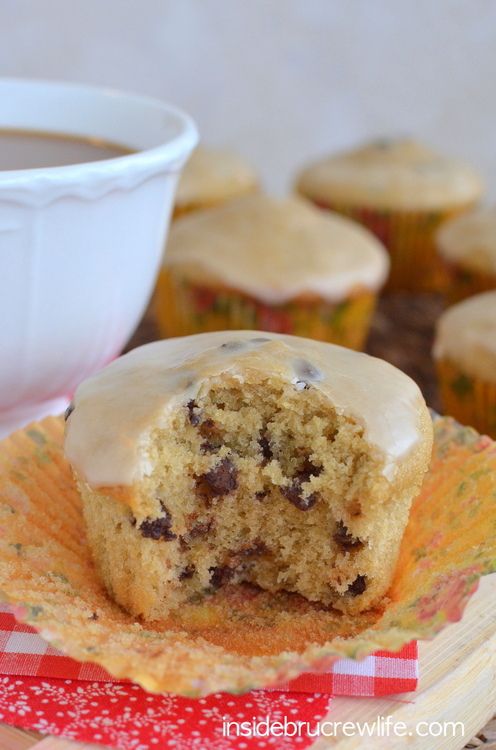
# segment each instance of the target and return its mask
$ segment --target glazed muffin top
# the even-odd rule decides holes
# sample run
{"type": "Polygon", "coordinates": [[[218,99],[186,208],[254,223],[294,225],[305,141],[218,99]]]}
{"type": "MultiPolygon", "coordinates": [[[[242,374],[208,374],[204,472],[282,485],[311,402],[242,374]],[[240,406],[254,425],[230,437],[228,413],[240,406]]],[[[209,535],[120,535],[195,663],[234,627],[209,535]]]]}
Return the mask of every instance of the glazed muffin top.
{"type": "Polygon", "coordinates": [[[395,210],[432,210],[465,205],[475,202],[481,195],[482,183],[478,174],[470,167],[454,159],[440,155],[414,140],[406,139],[381,139],[361,146],[355,149],[319,160],[302,171],[297,180],[296,186],[298,191],[312,200],[323,204],[365,207],[395,210]]]}
{"type": "Polygon", "coordinates": [[[147,448],[151,432],[165,423],[171,410],[184,407],[197,397],[202,385],[226,373],[243,383],[253,373],[290,384],[299,392],[314,387],[341,414],[348,415],[363,427],[365,438],[382,464],[382,474],[390,481],[400,477],[405,463],[411,463],[411,451],[430,449],[432,425],[427,408],[418,386],[408,376],[385,361],[335,345],[286,335],[254,331],[221,331],[159,341],[140,347],[117,359],[78,387],[66,427],[65,454],[80,477],[93,487],[133,485],[146,477],[150,470],[147,448]]]}
{"type": "Polygon", "coordinates": [[[258,183],[258,178],[250,166],[239,156],[224,150],[200,147],[195,150],[184,168],[177,190],[175,205],[176,211],[180,212],[215,204],[239,195],[256,190],[258,183]]]}
{"type": "Polygon", "coordinates": [[[468,212],[448,221],[442,226],[437,235],[437,244],[439,252],[445,260],[461,266],[466,269],[485,272],[496,275],[496,206],[484,207],[474,211],[468,212]]]}
{"type": "Polygon", "coordinates": [[[446,359],[459,366],[462,371],[470,375],[492,382],[496,382],[496,290],[471,297],[449,308],[440,318],[438,322],[433,353],[436,359],[446,359]]]}
{"type": "Polygon", "coordinates": [[[196,282],[209,282],[235,288],[271,304],[281,303],[300,295],[317,295],[332,301],[341,301],[355,291],[379,289],[386,277],[389,265],[388,255],[377,239],[362,227],[340,216],[327,214],[298,198],[275,199],[259,193],[237,199],[215,208],[182,218],[172,226],[164,262],[165,266],[179,268],[182,275],[196,282]]]}

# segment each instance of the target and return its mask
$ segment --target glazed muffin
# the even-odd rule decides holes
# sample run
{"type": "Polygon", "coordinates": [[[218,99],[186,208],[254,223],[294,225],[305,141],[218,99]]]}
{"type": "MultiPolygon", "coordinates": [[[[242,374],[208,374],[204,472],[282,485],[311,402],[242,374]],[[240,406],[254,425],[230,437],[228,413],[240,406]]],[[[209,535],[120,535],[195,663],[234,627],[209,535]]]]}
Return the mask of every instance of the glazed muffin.
{"type": "Polygon", "coordinates": [[[247,328],[293,334],[324,340],[359,349],[366,336],[378,291],[386,278],[388,267],[387,253],[375,238],[361,227],[337,215],[326,215],[298,198],[277,199],[260,194],[237,199],[221,207],[179,220],[172,229],[157,287],[156,302],[157,317],[162,336],[176,336],[216,330],[247,328]]]}
{"type": "Polygon", "coordinates": [[[112,598],[128,611],[147,620],[164,618],[187,601],[201,601],[225,585],[248,582],[271,592],[284,590],[352,614],[380,604],[390,584],[413,496],[418,492],[429,461],[432,441],[432,422],[418,387],[407,376],[384,361],[329,344],[257,331],[216,332],[152,343],[130,352],[79,386],[67,422],[65,453],[75,471],[82,497],[89,541],[98,570],[112,598]]]}
{"type": "Polygon", "coordinates": [[[475,427],[478,431],[496,438],[496,290],[471,297],[449,308],[441,317],[438,322],[433,353],[436,363],[443,406],[445,413],[454,417],[461,423],[475,427]]]}
{"type": "Polygon", "coordinates": [[[456,302],[478,293],[496,289],[496,207],[484,207],[448,221],[437,234],[437,248],[447,268],[450,281],[447,291],[450,302],[456,302]]]}
{"type": "Polygon", "coordinates": [[[193,153],[183,170],[177,190],[174,211],[174,218],[193,211],[221,204],[226,201],[244,194],[256,191],[258,187],[258,179],[253,169],[239,156],[228,151],[200,146],[193,153]]]}
{"type": "Polygon", "coordinates": [[[297,191],[320,207],[340,212],[362,223],[375,233],[389,250],[392,260],[389,287],[394,289],[419,290],[443,289],[445,285],[445,274],[435,251],[434,236],[437,229],[446,219],[472,207],[479,199],[482,189],[481,179],[473,169],[455,160],[440,155],[415,141],[406,139],[392,140],[383,139],[362,146],[354,150],[323,159],[303,170],[296,182],[297,191]]]}

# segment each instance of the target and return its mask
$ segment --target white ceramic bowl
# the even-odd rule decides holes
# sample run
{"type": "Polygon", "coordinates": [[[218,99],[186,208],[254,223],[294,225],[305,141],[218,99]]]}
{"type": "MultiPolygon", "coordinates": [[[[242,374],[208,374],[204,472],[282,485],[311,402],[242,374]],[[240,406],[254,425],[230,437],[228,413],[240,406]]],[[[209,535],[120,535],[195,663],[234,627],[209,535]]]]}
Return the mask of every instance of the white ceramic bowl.
{"type": "Polygon", "coordinates": [[[47,414],[60,412],[78,383],[118,354],[138,322],[149,300],[165,241],[179,172],[197,141],[196,127],[188,116],[160,101],[110,90],[49,82],[0,79],[0,127],[35,130],[94,137],[129,147],[137,152],[108,160],[52,168],[0,171],[0,435],[8,434],[12,429],[47,414]]]}

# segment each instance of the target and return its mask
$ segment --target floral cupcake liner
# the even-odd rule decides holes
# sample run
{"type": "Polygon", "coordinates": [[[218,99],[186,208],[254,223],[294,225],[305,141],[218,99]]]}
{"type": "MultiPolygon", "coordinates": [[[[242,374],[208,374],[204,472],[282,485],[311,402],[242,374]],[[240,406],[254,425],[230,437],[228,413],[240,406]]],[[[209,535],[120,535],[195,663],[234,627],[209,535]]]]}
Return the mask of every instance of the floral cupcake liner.
{"type": "Polygon", "coordinates": [[[386,289],[391,290],[424,291],[445,291],[448,278],[445,267],[437,253],[435,239],[436,232],[443,222],[472,207],[472,204],[440,211],[396,211],[314,201],[317,206],[323,209],[335,211],[363,225],[378,237],[388,250],[391,258],[391,267],[386,289]]]}
{"type": "Polygon", "coordinates": [[[413,639],[431,638],[448,623],[459,619],[481,576],[496,571],[496,443],[448,419],[435,418],[435,436],[432,462],[422,489],[413,504],[390,591],[380,608],[349,618],[336,611],[282,592],[276,596],[252,587],[226,586],[200,600],[184,606],[176,617],[152,625],[138,622],[109,599],[95,572],[84,531],[81,502],[71,471],[62,451],[64,419],[51,417],[15,433],[0,444],[0,597],[11,605],[17,619],[34,627],[50,643],[81,662],[97,663],[116,677],[132,679],[149,691],[199,696],[218,691],[240,692],[263,686],[279,685],[305,671],[324,671],[337,658],[361,659],[378,650],[396,651],[413,639]]]}
{"type": "Polygon", "coordinates": [[[496,382],[490,382],[469,374],[460,369],[456,364],[446,359],[440,359],[436,363],[443,409],[462,424],[472,426],[480,432],[496,439],[496,382]]]}
{"type": "Polygon", "coordinates": [[[474,295],[488,291],[496,290],[496,273],[490,273],[479,270],[465,268],[460,265],[444,261],[447,276],[449,279],[449,283],[446,289],[446,296],[449,304],[454,304],[474,295]]]}
{"type": "Polygon", "coordinates": [[[160,331],[164,337],[180,336],[212,331],[248,329],[290,334],[326,341],[358,350],[362,349],[368,332],[376,301],[376,294],[369,291],[361,291],[338,303],[331,303],[320,297],[299,297],[281,304],[269,304],[231,288],[195,284],[164,268],[159,276],[155,298],[156,313],[160,331]]]}

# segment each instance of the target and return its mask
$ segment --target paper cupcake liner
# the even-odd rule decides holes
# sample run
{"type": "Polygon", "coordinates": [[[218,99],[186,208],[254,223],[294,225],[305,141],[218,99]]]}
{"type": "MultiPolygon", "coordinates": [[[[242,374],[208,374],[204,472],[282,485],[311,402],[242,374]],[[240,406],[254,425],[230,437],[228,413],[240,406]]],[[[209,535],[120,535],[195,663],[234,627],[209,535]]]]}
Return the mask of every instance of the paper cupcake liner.
{"type": "Polygon", "coordinates": [[[187,605],[173,619],[152,625],[137,622],[108,598],[94,570],[85,537],[80,498],[62,450],[63,420],[49,418],[14,434],[0,444],[0,596],[13,606],[16,617],[37,629],[45,639],[80,662],[96,662],[117,678],[129,678],[153,692],[171,692],[195,696],[222,690],[236,692],[283,683],[304,671],[324,670],[339,657],[362,658],[380,649],[395,651],[413,639],[433,637],[447,623],[458,619],[480,576],[496,570],[496,444],[449,419],[436,419],[433,461],[422,491],[413,506],[392,586],[383,608],[351,618],[290,594],[269,595],[251,586],[226,586],[204,601],[187,605]]]}
{"type": "Polygon", "coordinates": [[[464,299],[474,295],[488,291],[496,290],[496,274],[477,270],[471,270],[450,262],[444,261],[447,277],[450,279],[446,289],[446,296],[449,304],[454,304],[464,299]]]}
{"type": "Polygon", "coordinates": [[[462,424],[472,426],[480,432],[496,439],[496,384],[468,374],[462,370],[454,363],[446,359],[441,359],[436,364],[439,382],[441,399],[444,411],[450,414],[462,424]]]}
{"type": "Polygon", "coordinates": [[[290,334],[326,341],[358,350],[362,349],[368,332],[376,301],[376,294],[368,291],[360,292],[339,303],[331,303],[322,298],[297,298],[284,304],[270,305],[233,289],[194,284],[166,270],[162,270],[159,276],[155,298],[156,312],[160,332],[164,337],[179,336],[211,331],[248,329],[290,334]]]}
{"type": "Polygon", "coordinates": [[[433,291],[444,291],[448,281],[446,270],[436,251],[435,236],[438,229],[443,222],[472,207],[473,204],[441,211],[393,211],[335,203],[324,203],[319,201],[315,204],[324,209],[335,211],[363,225],[375,234],[388,250],[391,258],[391,267],[386,288],[390,290],[433,291]]]}

